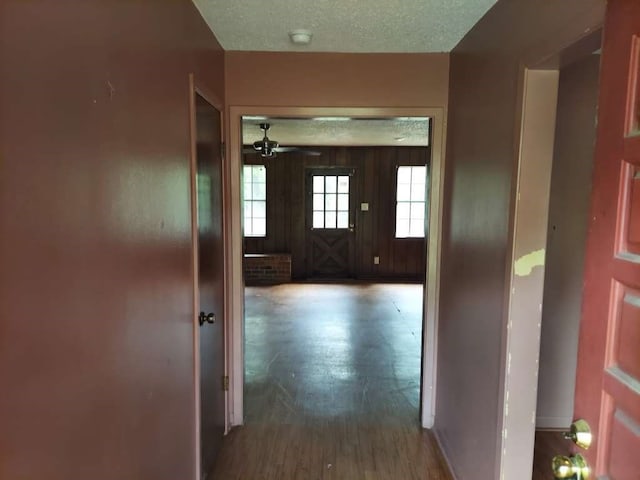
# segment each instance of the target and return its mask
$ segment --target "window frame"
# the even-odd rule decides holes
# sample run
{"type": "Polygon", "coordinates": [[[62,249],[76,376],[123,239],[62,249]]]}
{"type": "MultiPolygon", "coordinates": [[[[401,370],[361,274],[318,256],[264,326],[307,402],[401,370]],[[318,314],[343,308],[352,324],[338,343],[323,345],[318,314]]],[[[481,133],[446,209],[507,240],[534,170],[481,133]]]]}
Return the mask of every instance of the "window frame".
{"type": "MultiPolygon", "coordinates": [[[[267,190],[268,178],[268,169],[266,163],[244,163],[242,173],[243,174],[242,183],[243,194],[242,199],[242,230],[243,238],[259,239],[263,239],[267,237],[268,229],[268,216],[267,212],[268,194],[267,190]],[[246,172],[247,168],[253,169],[262,167],[264,170],[264,198],[257,199],[253,198],[253,173],[250,183],[252,187],[251,198],[247,198],[246,186],[247,186],[246,172]],[[256,218],[263,218],[253,216],[253,204],[259,202],[264,202],[264,210],[265,214],[264,219],[264,233],[253,234],[253,220],[256,218]],[[247,202],[251,202],[251,217],[246,217],[246,206],[247,202]],[[252,234],[247,234],[247,218],[251,218],[251,224],[252,234]]],[[[262,182],[254,182],[258,184],[262,182]]]]}
{"type": "Polygon", "coordinates": [[[408,163],[400,163],[396,165],[395,186],[395,193],[393,198],[394,208],[394,228],[393,239],[402,241],[405,240],[425,240],[428,236],[428,219],[429,191],[430,173],[429,164],[421,163],[408,163]],[[413,185],[413,168],[425,168],[424,200],[411,200],[411,189],[413,185]],[[411,168],[411,174],[409,200],[398,200],[399,184],[399,174],[401,168],[411,168]],[[399,236],[398,231],[398,211],[400,203],[409,204],[409,222],[407,235],[399,236]],[[411,235],[411,222],[421,220],[411,216],[412,205],[421,203],[423,208],[422,229],[420,235],[411,235]]]}

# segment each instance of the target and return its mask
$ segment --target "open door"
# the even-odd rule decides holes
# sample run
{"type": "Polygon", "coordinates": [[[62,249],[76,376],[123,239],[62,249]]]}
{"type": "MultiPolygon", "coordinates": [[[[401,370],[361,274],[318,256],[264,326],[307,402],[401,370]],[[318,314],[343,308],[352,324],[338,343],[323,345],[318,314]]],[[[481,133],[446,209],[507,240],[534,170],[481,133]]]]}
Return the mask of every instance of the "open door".
{"type": "Polygon", "coordinates": [[[223,329],[224,307],[224,251],[222,217],[222,180],[221,119],[220,112],[196,91],[195,96],[195,198],[197,235],[197,286],[199,313],[198,322],[199,336],[200,446],[201,479],[206,479],[213,467],[222,443],[225,426],[224,355],[224,333],[223,329]]]}
{"type": "Polygon", "coordinates": [[[584,298],[580,331],[576,392],[574,416],[587,421],[594,434],[594,442],[588,450],[575,448],[575,456],[570,460],[575,464],[582,455],[597,477],[619,480],[638,480],[640,475],[640,101],[640,4],[637,0],[609,0],[604,33],[597,135],[589,229],[586,253],[584,298]]]}

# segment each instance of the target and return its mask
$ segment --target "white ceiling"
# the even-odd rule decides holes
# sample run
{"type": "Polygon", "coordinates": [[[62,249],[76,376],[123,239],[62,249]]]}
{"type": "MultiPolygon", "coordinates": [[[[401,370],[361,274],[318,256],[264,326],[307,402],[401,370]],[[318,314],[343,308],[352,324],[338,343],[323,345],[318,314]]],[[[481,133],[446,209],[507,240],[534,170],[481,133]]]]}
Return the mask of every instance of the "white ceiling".
{"type": "Polygon", "coordinates": [[[263,138],[263,132],[259,127],[260,123],[270,123],[268,134],[270,139],[276,141],[282,146],[427,146],[429,142],[429,119],[424,117],[377,118],[373,119],[350,119],[346,117],[321,117],[313,119],[299,119],[252,117],[243,117],[243,144],[248,145],[263,138]]]}
{"type": "Polygon", "coordinates": [[[193,0],[195,4],[225,50],[274,51],[354,52],[449,52],[460,40],[497,0],[224,0],[193,0]],[[288,33],[297,29],[308,29],[314,34],[309,46],[294,46],[289,40],[288,33]]]}

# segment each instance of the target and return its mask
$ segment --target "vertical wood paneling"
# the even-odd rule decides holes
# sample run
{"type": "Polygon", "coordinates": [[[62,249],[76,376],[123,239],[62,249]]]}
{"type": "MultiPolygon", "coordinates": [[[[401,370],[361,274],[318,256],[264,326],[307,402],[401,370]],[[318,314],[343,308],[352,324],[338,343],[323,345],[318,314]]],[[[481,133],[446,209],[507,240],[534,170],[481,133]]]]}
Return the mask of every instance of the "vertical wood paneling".
{"type": "MultiPolygon", "coordinates": [[[[374,168],[364,168],[359,177],[362,182],[360,191],[365,192],[356,204],[358,210],[357,214],[358,221],[357,225],[358,247],[360,274],[363,276],[369,276],[374,277],[378,275],[379,265],[374,265],[373,260],[373,256],[378,254],[377,250],[378,236],[373,232],[377,232],[378,220],[377,210],[373,204],[378,197],[378,175],[374,168]],[[360,204],[364,202],[368,203],[370,210],[364,212],[360,210],[360,204]]],[[[374,150],[363,150],[359,152],[362,164],[365,165],[374,162],[374,150]]]]}
{"type": "Polygon", "coordinates": [[[423,165],[428,163],[430,152],[428,147],[313,147],[323,153],[319,158],[295,153],[281,153],[276,158],[264,159],[254,154],[244,155],[245,164],[265,164],[267,169],[267,238],[245,238],[246,253],[290,253],[292,257],[292,278],[305,279],[306,271],[305,170],[309,167],[344,166],[354,168],[356,172],[353,181],[356,226],[355,277],[365,279],[393,279],[420,280],[424,278],[426,248],[424,239],[395,239],[395,188],[397,165],[423,165]],[[369,203],[369,211],[360,211],[361,202],[369,203]],[[374,256],[380,256],[380,265],[373,265],[374,256]]]}

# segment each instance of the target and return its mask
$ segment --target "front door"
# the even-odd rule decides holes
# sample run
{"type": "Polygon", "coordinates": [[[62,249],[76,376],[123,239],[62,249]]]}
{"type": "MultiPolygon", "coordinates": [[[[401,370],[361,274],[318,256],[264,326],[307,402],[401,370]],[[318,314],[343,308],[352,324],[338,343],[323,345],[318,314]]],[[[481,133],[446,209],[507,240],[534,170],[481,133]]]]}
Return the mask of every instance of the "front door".
{"type": "Polygon", "coordinates": [[[345,278],[353,276],[354,246],[354,234],[355,230],[354,217],[354,170],[342,168],[312,168],[307,171],[306,187],[307,199],[306,225],[307,229],[307,276],[313,278],[345,278]]]}
{"type": "Polygon", "coordinates": [[[196,188],[198,259],[198,283],[200,310],[199,323],[200,367],[200,426],[201,478],[205,479],[211,471],[221,445],[225,426],[225,394],[223,388],[224,362],[224,341],[223,324],[224,312],[223,281],[222,196],[221,121],[220,112],[201,96],[196,94],[195,102],[196,114],[196,188]]]}
{"type": "Polygon", "coordinates": [[[592,198],[585,270],[585,282],[580,337],[574,417],[586,419],[595,433],[594,444],[586,451],[579,451],[587,460],[596,476],[613,480],[640,480],[640,74],[640,3],[636,0],[609,0],[605,24],[592,198]]]}

